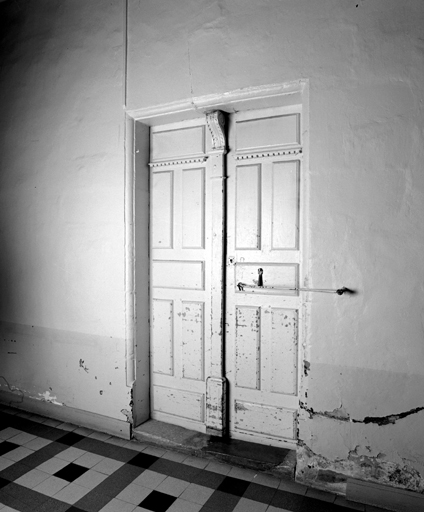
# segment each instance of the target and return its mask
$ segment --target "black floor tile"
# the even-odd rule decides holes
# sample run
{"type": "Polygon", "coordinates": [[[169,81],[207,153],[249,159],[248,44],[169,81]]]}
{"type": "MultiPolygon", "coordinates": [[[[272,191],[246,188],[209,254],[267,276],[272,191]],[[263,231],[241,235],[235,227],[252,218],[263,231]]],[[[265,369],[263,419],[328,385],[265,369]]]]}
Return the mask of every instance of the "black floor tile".
{"type": "Polygon", "coordinates": [[[233,494],[229,494],[218,490],[213,493],[205,504],[205,506],[215,510],[219,510],[221,512],[232,512],[234,508],[240,500],[240,497],[233,494]]]}
{"type": "Polygon", "coordinates": [[[55,442],[53,442],[31,454],[24,458],[21,462],[30,468],[35,468],[70,447],[67,445],[55,442]]]}
{"type": "Polygon", "coordinates": [[[2,489],[10,496],[17,499],[22,502],[32,506],[35,509],[47,500],[49,497],[45,495],[23,486],[17,484],[12,482],[7,486],[2,489]]]}
{"type": "Polygon", "coordinates": [[[161,458],[149,467],[150,470],[180,479],[185,481],[192,482],[193,478],[201,471],[200,469],[192,466],[161,458]]]}
{"type": "Polygon", "coordinates": [[[25,474],[30,471],[30,468],[24,464],[20,462],[18,462],[6,468],[2,471],[0,473],[0,478],[6,479],[10,482],[12,482],[19,478],[25,474]]]}
{"type": "Polygon", "coordinates": [[[158,491],[153,491],[138,505],[141,507],[154,512],[166,512],[172,504],[176,501],[176,497],[165,494],[158,491]]]}
{"type": "Polygon", "coordinates": [[[269,504],[276,493],[276,489],[258,484],[254,483],[250,483],[247,489],[243,495],[243,497],[249,499],[257,501],[262,503],[269,504]]]}
{"type": "MultiPolygon", "coordinates": [[[[49,498],[48,500],[34,510],[34,512],[66,512],[72,510],[72,506],[69,504],[60,501],[53,498],[49,498]]],[[[75,509],[75,512],[77,512],[78,509],[75,509]]]]}
{"type": "Polygon", "coordinates": [[[10,483],[10,481],[0,477],[0,489],[2,489],[2,488],[10,483]]]}
{"type": "Polygon", "coordinates": [[[79,465],[74,463],[71,463],[66,466],[54,474],[54,476],[65,480],[69,482],[72,482],[88,471],[88,468],[79,465]]]}
{"type": "Polygon", "coordinates": [[[134,457],[128,461],[129,464],[146,469],[153,465],[159,458],[158,457],[140,452],[134,457]]]}
{"type": "Polygon", "coordinates": [[[110,495],[105,494],[104,490],[99,488],[98,486],[87,494],[73,505],[77,510],[81,510],[85,512],[97,512],[101,510],[112,499],[110,495]]]}
{"type": "Polygon", "coordinates": [[[249,486],[249,482],[235,478],[226,476],[217,489],[217,490],[238,496],[242,496],[249,486]]]}
{"type": "Polygon", "coordinates": [[[4,442],[0,443],[0,456],[4,455],[15,449],[19,447],[20,445],[15,444],[8,441],[2,441],[4,442]]]}
{"type": "Polygon", "coordinates": [[[98,491],[110,500],[115,497],[138,477],[144,470],[141,468],[129,465],[124,465],[98,485],[94,490],[89,493],[78,502],[75,505],[83,508],[82,505],[86,497],[90,497],[90,494],[94,491],[98,491]]]}
{"type": "Polygon", "coordinates": [[[300,509],[299,508],[300,512],[344,512],[350,510],[343,507],[343,508],[337,505],[306,496],[304,496],[302,502],[300,509]]]}
{"type": "Polygon", "coordinates": [[[277,490],[275,494],[270,503],[274,507],[282,508],[291,512],[301,512],[302,503],[304,499],[304,496],[291,493],[284,491],[277,490]]]}
{"type": "Polygon", "coordinates": [[[64,431],[63,430],[52,427],[47,426],[39,423],[37,429],[35,429],[33,435],[36,435],[52,441],[56,441],[63,436],[64,431]]]}
{"type": "Polygon", "coordinates": [[[16,498],[7,494],[3,494],[3,490],[0,490],[0,503],[1,503],[14,509],[20,512],[34,512],[34,508],[33,506],[23,502],[16,498]]]}
{"type": "Polygon", "coordinates": [[[123,462],[127,462],[133,458],[138,452],[94,439],[85,437],[80,441],[74,445],[76,448],[94,453],[101,456],[112,458],[119,461],[123,462]]]}
{"type": "Polygon", "coordinates": [[[220,474],[212,472],[205,470],[200,470],[193,478],[192,483],[204,486],[213,489],[217,489],[222,482],[225,478],[225,475],[220,474]]]}
{"type": "Polygon", "coordinates": [[[69,446],[73,446],[74,445],[85,438],[84,436],[77,434],[73,432],[69,432],[63,435],[64,436],[59,437],[57,441],[63,444],[65,444],[69,446]]]}

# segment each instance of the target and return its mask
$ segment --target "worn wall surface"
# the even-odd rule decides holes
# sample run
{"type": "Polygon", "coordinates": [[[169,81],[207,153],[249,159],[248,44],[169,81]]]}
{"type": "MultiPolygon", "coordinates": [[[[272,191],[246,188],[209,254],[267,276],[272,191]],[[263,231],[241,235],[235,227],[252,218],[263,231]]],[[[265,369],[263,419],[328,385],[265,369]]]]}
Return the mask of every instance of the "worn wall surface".
{"type": "Polygon", "coordinates": [[[125,385],[124,298],[124,214],[123,183],[124,151],[122,95],[123,73],[123,6],[121,2],[85,1],[7,1],[0,3],[1,37],[0,118],[0,391],[13,392],[16,402],[33,398],[125,420],[122,409],[129,409],[129,390],[125,385]]]}
{"type": "Polygon", "coordinates": [[[310,87],[309,120],[310,150],[309,193],[307,236],[310,256],[305,277],[310,285],[327,288],[345,286],[358,291],[354,296],[311,295],[307,317],[308,330],[304,348],[305,370],[302,383],[302,406],[299,419],[298,479],[343,492],[346,474],[417,490],[424,490],[423,399],[424,369],[423,286],[424,216],[423,130],[424,68],[424,3],[420,0],[315,0],[181,0],[172,3],[165,0],[130,0],[128,90],[131,109],[267,83],[307,79],[310,87]]]}
{"type": "MultiPolygon", "coordinates": [[[[304,277],[313,287],[351,287],[355,296],[310,295],[306,312],[308,329],[303,348],[302,402],[300,411],[297,479],[343,492],[347,475],[422,491],[424,487],[424,412],[423,385],[424,333],[423,196],[424,2],[418,0],[181,0],[128,0],[128,108],[138,108],[251,86],[304,79],[309,81],[309,157],[306,237],[310,255],[304,277]]],[[[119,0],[7,1],[0,3],[2,24],[8,14],[1,44],[0,250],[1,390],[13,389],[17,397],[34,397],[117,418],[129,407],[129,389],[125,385],[124,194],[123,89],[124,3],[119,0]]]]}

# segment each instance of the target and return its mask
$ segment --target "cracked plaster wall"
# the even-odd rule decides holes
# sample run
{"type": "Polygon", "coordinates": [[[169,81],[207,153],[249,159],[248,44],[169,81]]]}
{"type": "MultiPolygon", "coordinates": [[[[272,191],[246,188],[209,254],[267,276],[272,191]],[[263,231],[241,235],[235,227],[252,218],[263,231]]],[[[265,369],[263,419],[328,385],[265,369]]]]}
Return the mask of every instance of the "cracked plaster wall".
{"type": "Polygon", "coordinates": [[[123,7],[121,2],[28,0],[6,0],[0,4],[0,223],[0,397],[15,404],[35,400],[95,413],[126,421],[126,415],[120,411],[129,407],[130,391],[125,384],[123,213],[124,119],[122,108],[123,40],[123,7]]]}
{"type": "MultiPolygon", "coordinates": [[[[327,288],[345,286],[358,291],[352,296],[311,295],[306,312],[308,329],[301,357],[307,361],[308,375],[302,378],[297,479],[343,492],[346,474],[422,491],[424,451],[420,433],[424,431],[423,393],[424,327],[423,317],[424,189],[423,157],[424,7],[422,0],[177,0],[128,0],[128,108],[136,108],[267,83],[309,79],[310,148],[308,223],[305,228],[310,257],[305,274],[310,285],[327,288]],[[399,417],[389,424],[363,423],[364,417],[393,417],[417,409],[416,413],[399,417]]],[[[2,40],[1,80],[0,227],[2,246],[0,261],[2,292],[0,299],[1,339],[1,386],[34,396],[52,397],[59,403],[122,419],[128,414],[129,398],[125,382],[124,324],[123,175],[123,5],[122,1],[6,1],[1,3],[2,14],[13,6],[16,15],[2,40]],[[107,385],[115,392],[106,394],[107,385]]]]}
{"type": "Polygon", "coordinates": [[[297,479],[344,493],[346,475],[422,491],[424,480],[424,446],[421,439],[424,428],[424,387],[424,294],[424,230],[423,115],[424,85],[424,3],[420,0],[341,0],[181,0],[174,4],[164,0],[146,1],[129,0],[129,107],[135,108],[268,83],[308,79],[310,88],[309,101],[309,205],[307,235],[310,256],[305,274],[311,286],[327,288],[345,286],[358,291],[352,296],[310,295],[306,311],[308,331],[302,348],[308,375],[302,375],[301,400],[305,407],[300,410],[297,479]],[[388,424],[364,423],[364,418],[390,417],[388,424]],[[327,414],[310,414],[310,409],[327,414]]]}

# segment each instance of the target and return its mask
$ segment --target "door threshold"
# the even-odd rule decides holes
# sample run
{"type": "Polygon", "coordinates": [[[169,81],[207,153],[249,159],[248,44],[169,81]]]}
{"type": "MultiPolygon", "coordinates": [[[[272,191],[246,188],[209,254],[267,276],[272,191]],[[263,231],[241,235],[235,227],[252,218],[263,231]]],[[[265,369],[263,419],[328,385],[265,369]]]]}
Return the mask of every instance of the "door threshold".
{"type": "Polygon", "coordinates": [[[210,459],[261,472],[267,473],[279,478],[294,479],[296,460],[296,450],[268,446],[239,440],[213,436],[190,430],[180,426],[170,424],[155,420],[149,420],[133,429],[133,436],[137,441],[204,458],[210,459]]]}

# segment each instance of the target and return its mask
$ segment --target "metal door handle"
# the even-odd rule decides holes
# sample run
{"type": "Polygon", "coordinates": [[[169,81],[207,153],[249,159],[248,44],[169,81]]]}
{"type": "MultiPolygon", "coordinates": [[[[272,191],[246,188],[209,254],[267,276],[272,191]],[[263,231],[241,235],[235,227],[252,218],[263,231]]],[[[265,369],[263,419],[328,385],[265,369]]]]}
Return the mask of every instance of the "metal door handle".
{"type": "Polygon", "coordinates": [[[237,283],[238,291],[244,291],[244,288],[248,288],[253,289],[257,288],[273,290],[290,291],[305,291],[312,292],[331,293],[335,293],[339,295],[343,295],[345,293],[354,293],[353,291],[345,287],[338,289],[319,289],[315,288],[295,287],[288,287],[268,286],[260,285],[259,283],[262,282],[262,274],[260,274],[258,281],[258,285],[251,285],[241,282],[237,283]]]}

